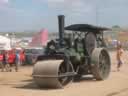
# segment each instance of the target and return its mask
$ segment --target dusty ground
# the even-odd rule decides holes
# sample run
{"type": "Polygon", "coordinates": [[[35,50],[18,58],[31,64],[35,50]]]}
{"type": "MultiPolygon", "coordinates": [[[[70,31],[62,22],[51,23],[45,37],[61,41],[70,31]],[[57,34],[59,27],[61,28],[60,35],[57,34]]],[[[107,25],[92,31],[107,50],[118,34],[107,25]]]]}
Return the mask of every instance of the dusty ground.
{"type": "Polygon", "coordinates": [[[115,58],[115,52],[111,52],[112,62],[112,68],[110,76],[107,80],[103,81],[93,81],[95,80],[85,78],[83,79],[79,82],[72,83],[67,86],[63,89],[39,89],[32,81],[32,76],[31,78],[32,71],[32,67],[21,67],[19,72],[0,72],[0,96],[128,96],[128,55],[127,57],[128,52],[125,52],[124,57],[124,61],[125,63],[120,72],[118,72],[116,71],[115,58]]]}

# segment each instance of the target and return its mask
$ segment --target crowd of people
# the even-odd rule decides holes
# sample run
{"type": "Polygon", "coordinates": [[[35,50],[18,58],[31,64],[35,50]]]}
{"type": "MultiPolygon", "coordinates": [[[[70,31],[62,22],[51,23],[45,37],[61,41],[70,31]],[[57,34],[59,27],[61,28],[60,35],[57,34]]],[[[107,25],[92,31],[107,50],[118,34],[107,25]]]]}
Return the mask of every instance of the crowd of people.
{"type": "Polygon", "coordinates": [[[19,50],[14,49],[10,50],[0,50],[0,62],[1,72],[8,71],[6,72],[11,72],[13,68],[14,68],[16,72],[19,70],[19,66],[23,64],[24,64],[25,60],[25,57],[24,50],[19,50]]]}

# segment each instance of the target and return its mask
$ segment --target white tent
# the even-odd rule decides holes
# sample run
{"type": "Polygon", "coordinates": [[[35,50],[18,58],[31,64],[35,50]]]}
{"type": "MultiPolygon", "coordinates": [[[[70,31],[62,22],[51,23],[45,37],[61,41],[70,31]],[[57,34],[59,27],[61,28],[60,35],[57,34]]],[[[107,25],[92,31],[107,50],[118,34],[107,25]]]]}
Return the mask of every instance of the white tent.
{"type": "Polygon", "coordinates": [[[0,34],[0,50],[10,50],[11,48],[11,41],[8,37],[2,36],[0,34]]]}

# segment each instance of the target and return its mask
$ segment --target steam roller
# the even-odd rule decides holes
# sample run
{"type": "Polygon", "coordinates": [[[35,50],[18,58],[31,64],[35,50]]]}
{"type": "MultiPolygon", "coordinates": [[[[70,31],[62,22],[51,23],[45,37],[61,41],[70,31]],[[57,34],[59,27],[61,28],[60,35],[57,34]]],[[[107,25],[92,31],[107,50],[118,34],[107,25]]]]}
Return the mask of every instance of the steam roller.
{"type": "Polygon", "coordinates": [[[35,81],[39,87],[52,88],[61,88],[65,85],[72,81],[73,79],[73,75],[75,75],[73,69],[72,65],[69,64],[68,68],[67,66],[65,66],[66,61],[65,63],[64,60],[48,60],[46,61],[42,61],[38,62],[34,68],[34,73],[33,73],[34,75],[33,76],[35,81]]]}
{"type": "Polygon", "coordinates": [[[103,31],[109,30],[108,28],[102,27],[86,24],[73,24],[66,27],[64,27],[64,15],[60,15],[58,16],[59,30],[59,38],[54,40],[50,40],[45,48],[45,50],[44,54],[39,56],[38,58],[38,62],[34,65],[33,72],[33,78],[35,82],[39,87],[44,88],[62,88],[66,85],[73,81],[79,81],[85,75],[92,75],[95,80],[103,80],[107,79],[110,73],[111,67],[111,62],[108,50],[104,40],[103,33],[103,31]]]}

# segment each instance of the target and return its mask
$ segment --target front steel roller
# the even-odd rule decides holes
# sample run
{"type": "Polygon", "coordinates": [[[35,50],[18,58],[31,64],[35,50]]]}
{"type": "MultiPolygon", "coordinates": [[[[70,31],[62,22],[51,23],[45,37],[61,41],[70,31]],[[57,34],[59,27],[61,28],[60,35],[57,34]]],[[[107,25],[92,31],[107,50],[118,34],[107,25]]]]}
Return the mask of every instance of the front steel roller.
{"type": "Polygon", "coordinates": [[[33,73],[33,77],[35,82],[39,87],[48,88],[60,88],[64,86],[65,85],[66,85],[71,81],[72,81],[74,73],[73,69],[72,64],[71,64],[66,61],[66,62],[63,60],[48,60],[46,61],[42,61],[36,62],[38,63],[34,65],[33,73]],[[69,64],[66,64],[67,63],[69,64]]]}
{"type": "Polygon", "coordinates": [[[103,48],[95,48],[92,53],[91,60],[92,69],[91,67],[92,71],[92,73],[95,79],[98,80],[102,80],[106,79],[109,75],[111,67],[111,63],[109,54],[107,50],[103,48]]]}

